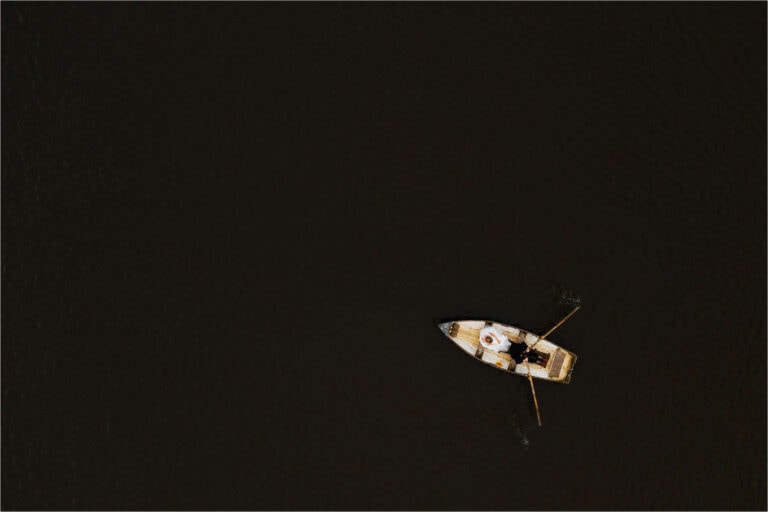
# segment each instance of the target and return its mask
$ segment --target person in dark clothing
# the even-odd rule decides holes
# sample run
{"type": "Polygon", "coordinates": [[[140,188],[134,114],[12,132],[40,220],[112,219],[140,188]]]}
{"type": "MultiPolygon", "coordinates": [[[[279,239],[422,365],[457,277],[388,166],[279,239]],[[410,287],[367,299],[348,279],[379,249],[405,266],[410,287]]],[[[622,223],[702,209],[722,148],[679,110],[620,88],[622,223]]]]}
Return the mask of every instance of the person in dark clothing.
{"type": "Polygon", "coordinates": [[[520,342],[518,343],[512,343],[508,350],[508,352],[514,361],[519,364],[524,362],[527,357],[529,363],[544,366],[548,363],[549,356],[541,353],[535,350],[531,350],[525,343],[520,342]]]}
{"type": "Polygon", "coordinates": [[[512,358],[517,364],[522,363],[525,357],[528,347],[525,343],[521,342],[515,342],[517,343],[512,343],[508,350],[508,352],[512,358]]]}

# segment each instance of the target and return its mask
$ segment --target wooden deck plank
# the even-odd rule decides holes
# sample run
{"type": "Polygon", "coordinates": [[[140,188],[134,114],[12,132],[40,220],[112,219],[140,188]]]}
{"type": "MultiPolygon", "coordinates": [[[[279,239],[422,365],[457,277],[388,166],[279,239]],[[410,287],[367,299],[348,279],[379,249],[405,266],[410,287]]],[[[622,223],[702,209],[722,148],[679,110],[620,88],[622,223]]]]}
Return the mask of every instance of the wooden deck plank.
{"type": "Polygon", "coordinates": [[[566,355],[564,351],[557,349],[552,365],[549,371],[549,378],[558,378],[560,374],[566,355]]]}

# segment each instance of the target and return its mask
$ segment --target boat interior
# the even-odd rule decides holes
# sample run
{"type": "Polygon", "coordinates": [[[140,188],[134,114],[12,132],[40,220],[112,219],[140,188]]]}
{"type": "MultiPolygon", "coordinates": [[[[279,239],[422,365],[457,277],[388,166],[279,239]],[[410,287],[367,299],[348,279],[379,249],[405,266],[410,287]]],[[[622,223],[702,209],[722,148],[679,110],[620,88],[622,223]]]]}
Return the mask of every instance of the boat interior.
{"type": "MultiPolygon", "coordinates": [[[[485,363],[501,369],[527,376],[527,365],[523,364],[524,351],[538,340],[538,336],[521,329],[493,322],[477,321],[455,321],[442,330],[458,345],[466,352],[485,363]],[[479,339],[480,331],[487,326],[493,326],[508,338],[511,344],[507,352],[495,352],[491,350],[485,350],[479,339]]],[[[575,362],[576,356],[546,340],[542,340],[527,354],[532,377],[562,382],[568,382],[570,378],[570,373],[575,362]]]]}

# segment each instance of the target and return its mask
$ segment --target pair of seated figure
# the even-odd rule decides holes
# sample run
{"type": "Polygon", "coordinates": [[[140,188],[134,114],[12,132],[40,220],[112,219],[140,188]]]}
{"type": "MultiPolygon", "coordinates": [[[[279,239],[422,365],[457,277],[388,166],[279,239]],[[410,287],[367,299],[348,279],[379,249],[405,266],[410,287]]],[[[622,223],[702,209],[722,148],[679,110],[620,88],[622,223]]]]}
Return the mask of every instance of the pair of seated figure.
{"type": "Polygon", "coordinates": [[[529,363],[544,366],[548,363],[549,355],[531,349],[519,338],[512,343],[506,336],[493,326],[487,326],[480,331],[480,342],[484,349],[490,350],[496,352],[504,352],[509,353],[512,359],[518,364],[523,362],[527,359],[529,363]]]}

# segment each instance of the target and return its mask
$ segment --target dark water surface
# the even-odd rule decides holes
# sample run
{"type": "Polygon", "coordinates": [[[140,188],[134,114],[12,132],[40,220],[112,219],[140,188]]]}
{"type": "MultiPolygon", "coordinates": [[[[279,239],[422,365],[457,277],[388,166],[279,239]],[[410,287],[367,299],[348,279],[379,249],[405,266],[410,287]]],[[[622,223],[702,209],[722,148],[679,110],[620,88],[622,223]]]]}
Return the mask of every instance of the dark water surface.
{"type": "Polygon", "coordinates": [[[26,4],[2,4],[2,505],[4,509],[766,509],[766,3],[722,4],[26,4]],[[443,318],[489,318],[542,332],[568,310],[557,299],[563,289],[580,296],[583,309],[551,337],[580,357],[569,386],[543,382],[536,387],[545,425],[538,429],[526,381],[481,365],[454,347],[435,326],[443,318]]]}

